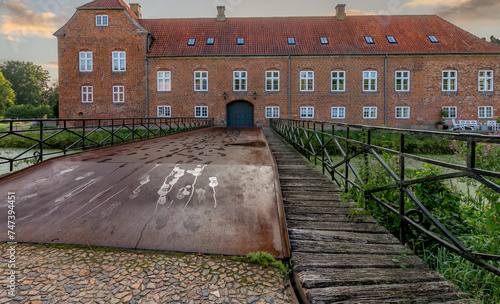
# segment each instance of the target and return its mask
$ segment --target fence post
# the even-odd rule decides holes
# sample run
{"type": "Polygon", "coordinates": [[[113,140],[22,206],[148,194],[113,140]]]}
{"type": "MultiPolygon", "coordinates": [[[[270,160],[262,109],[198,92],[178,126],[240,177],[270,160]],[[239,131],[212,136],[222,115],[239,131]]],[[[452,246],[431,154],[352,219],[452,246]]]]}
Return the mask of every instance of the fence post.
{"type": "Polygon", "coordinates": [[[114,145],[114,119],[111,119],[112,126],[111,127],[111,136],[112,142],[111,140],[111,145],[114,145]]]}
{"type": "Polygon", "coordinates": [[[83,144],[82,150],[85,150],[85,126],[86,120],[83,120],[82,129],[82,146],[83,144]]]}
{"type": "Polygon", "coordinates": [[[473,139],[469,138],[467,140],[467,165],[468,169],[473,169],[475,168],[476,158],[476,143],[473,139]]]}
{"type": "Polygon", "coordinates": [[[405,234],[407,223],[403,218],[405,215],[405,191],[403,183],[405,178],[405,160],[403,155],[404,151],[405,139],[405,135],[400,133],[399,154],[399,193],[400,191],[399,200],[400,224],[399,231],[400,237],[400,241],[405,244],[405,234]]]}
{"type": "Polygon", "coordinates": [[[326,147],[324,133],[324,122],[321,122],[321,134],[322,132],[321,138],[322,144],[321,142],[322,150],[322,171],[324,175],[325,173],[325,153],[326,147]]]}
{"type": "Polygon", "coordinates": [[[349,146],[349,141],[348,143],[350,129],[348,126],[346,129],[346,138],[345,155],[344,159],[345,165],[345,187],[344,192],[347,193],[348,193],[349,185],[349,168],[348,164],[349,146]]]}
{"type": "MultiPolygon", "coordinates": [[[[314,153],[313,157],[314,155],[314,161],[316,167],[317,164],[317,152],[314,151],[314,146],[312,142],[312,135],[311,138],[310,144],[312,147],[314,153]]],[[[317,123],[313,122],[313,130],[314,138],[316,138],[316,124],[317,123]]]]}
{"type": "Polygon", "coordinates": [[[40,155],[39,162],[43,161],[43,122],[44,121],[40,120],[40,143],[39,141],[40,147],[40,155]]]}
{"type": "MultiPolygon", "coordinates": [[[[365,149],[364,157],[365,165],[364,171],[365,169],[365,184],[368,184],[369,180],[370,171],[369,168],[369,164],[368,153],[365,149]]],[[[369,146],[367,147],[371,147],[371,131],[372,130],[368,129],[366,131],[366,144],[369,146]]],[[[367,206],[367,202],[369,198],[369,196],[367,193],[367,189],[363,189],[365,201],[364,209],[365,208],[366,210],[367,206]]]]}

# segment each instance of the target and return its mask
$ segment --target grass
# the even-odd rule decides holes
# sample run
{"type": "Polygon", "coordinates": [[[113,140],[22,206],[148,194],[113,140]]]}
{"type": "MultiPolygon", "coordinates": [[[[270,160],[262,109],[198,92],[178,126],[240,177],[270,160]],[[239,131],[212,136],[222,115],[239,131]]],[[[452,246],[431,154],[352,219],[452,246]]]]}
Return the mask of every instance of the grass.
{"type": "Polygon", "coordinates": [[[266,252],[252,252],[248,253],[246,257],[233,257],[232,260],[246,262],[258,265],[265,268],[272,267],[279,269],[282,277],[285,281],[288,280],[288,275],[289,277],[290,271],[289,266],[284,264],[282,261],[277,260],[270,254],[266,252]]]}

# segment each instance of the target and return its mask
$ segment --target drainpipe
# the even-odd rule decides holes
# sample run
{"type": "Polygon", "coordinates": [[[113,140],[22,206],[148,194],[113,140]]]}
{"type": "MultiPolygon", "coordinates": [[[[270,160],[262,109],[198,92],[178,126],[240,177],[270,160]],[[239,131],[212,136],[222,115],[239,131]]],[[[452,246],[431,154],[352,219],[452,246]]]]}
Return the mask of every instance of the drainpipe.
{"type": "Polygon", "coordinates": [[[149,108],[148,91],[148,59],[149,58],[145,57],[146,63],[145,61],[146,78],[146,111],[145,118],[147,119],[149,117],[148,112],[149,112],[149,108]]]}
{"type": "Polygon", "coordinates": [[[387,128],[387,64],[388,54],[386,54],[384,60],[384,124],[387,128]]]}
{"type": "Polygon", "coordinates": [[[288,119],[291,119],[291,74],[290,76],[291,70],[291,55],[289,55],[288,58],[288,119]]]}

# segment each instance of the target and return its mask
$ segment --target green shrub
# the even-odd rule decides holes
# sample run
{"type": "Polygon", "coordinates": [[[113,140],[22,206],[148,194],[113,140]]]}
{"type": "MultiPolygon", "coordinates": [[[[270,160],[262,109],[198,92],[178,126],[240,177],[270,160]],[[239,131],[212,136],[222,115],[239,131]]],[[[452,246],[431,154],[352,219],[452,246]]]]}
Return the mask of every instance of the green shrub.
{"type": "Polygon", "coordinates": [[[53,110],[49,105],[43,105],[36,107],[32,105],[11,105],[5,112],[5,118],[12,119],[32,119],[51,118],[55,118],[53,110]]]}

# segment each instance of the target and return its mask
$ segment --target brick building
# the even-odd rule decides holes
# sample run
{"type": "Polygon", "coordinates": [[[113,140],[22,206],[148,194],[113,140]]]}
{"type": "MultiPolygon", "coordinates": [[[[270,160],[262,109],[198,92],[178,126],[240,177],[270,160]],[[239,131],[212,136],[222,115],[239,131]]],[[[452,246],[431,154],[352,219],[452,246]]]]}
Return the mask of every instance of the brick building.
{"type": "Polygon", "coordinates": [[[218,7],[218,15],[213,18],[179,19],[142,19],[139,3],[127,5],[121,0],[96,0],[80,7],[69,21],[55,33],[58,38],[60,95],[60,118],[179,117],[212,117],[220,125],[268,125],[268,118],[277,117],[407,127],[411,126],[430,127],[445,114],[452,118],[485,122],[500,116],[500,48],[480,39],[436,16],[345,16],[345,5],[336,5],[334,16],[313,17],[226,18],[224,7],[218,7]]]}

